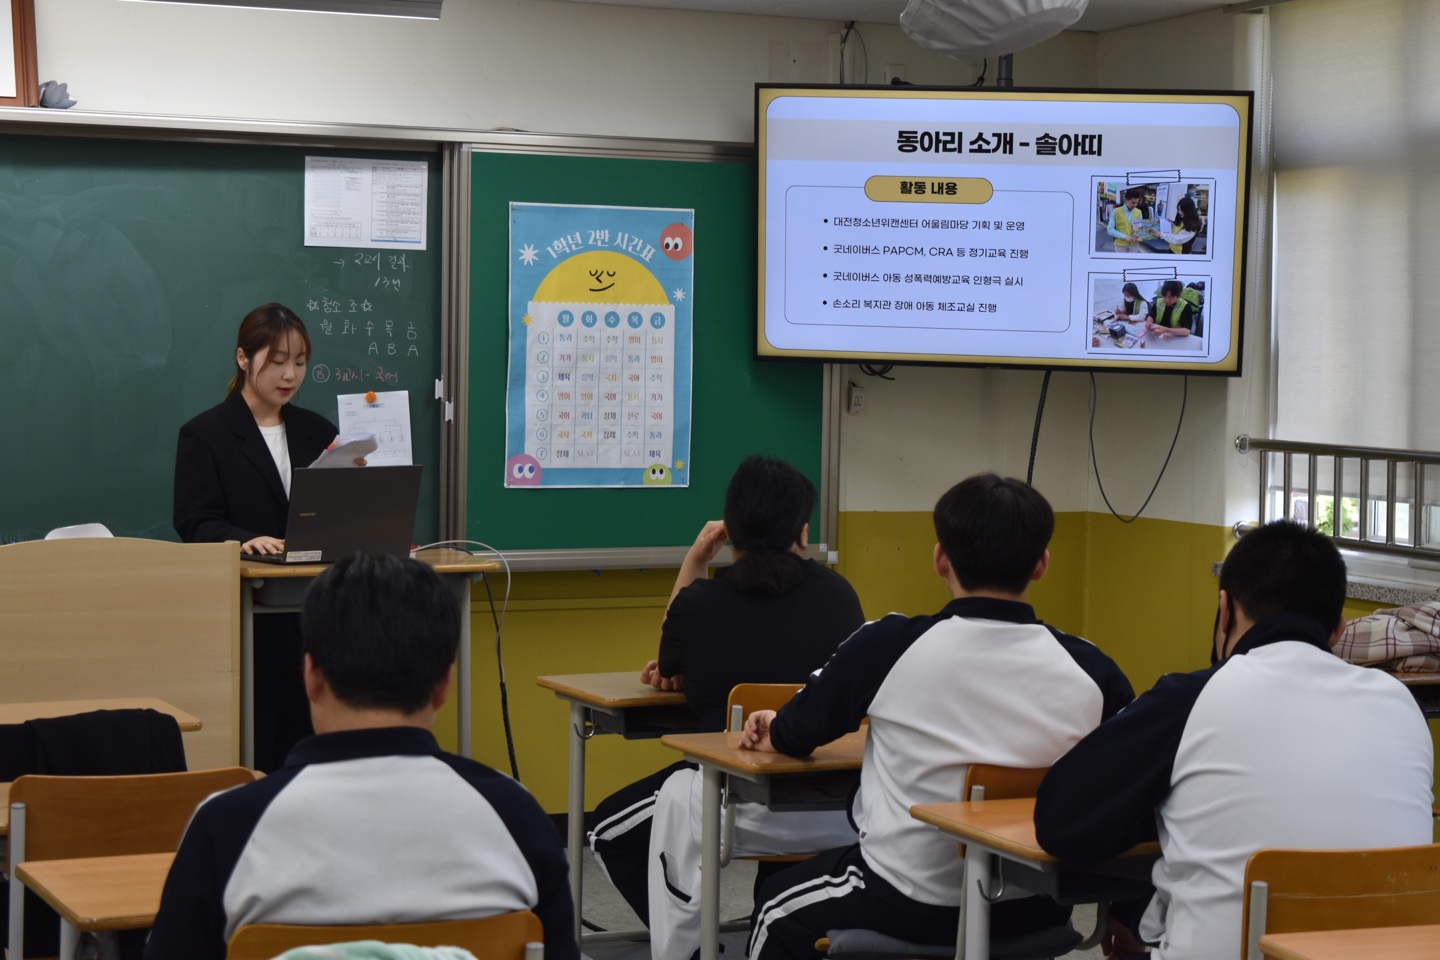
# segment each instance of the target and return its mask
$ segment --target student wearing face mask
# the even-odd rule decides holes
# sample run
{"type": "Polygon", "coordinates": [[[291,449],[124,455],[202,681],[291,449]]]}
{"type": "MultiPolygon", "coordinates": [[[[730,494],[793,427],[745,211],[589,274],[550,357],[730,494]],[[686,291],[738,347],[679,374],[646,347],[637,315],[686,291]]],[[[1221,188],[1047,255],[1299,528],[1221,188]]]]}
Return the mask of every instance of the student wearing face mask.
{"type": "Polygon", "coordinates": [[[1133,283],[1125,283],[1122,289],[1122,300],[1115,309],[1115,313],[1118,319],[1127,322],[1141,322],[1150,314],[1150,303],[1140,295],[1137,286],[1133,283]]]}

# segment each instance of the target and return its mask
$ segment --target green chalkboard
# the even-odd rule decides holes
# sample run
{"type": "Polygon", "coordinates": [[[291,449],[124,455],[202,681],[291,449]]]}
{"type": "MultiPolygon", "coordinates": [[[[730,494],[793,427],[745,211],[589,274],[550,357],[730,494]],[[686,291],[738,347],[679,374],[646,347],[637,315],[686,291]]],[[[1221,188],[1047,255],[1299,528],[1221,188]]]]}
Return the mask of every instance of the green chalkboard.
{"type": "Polygon", "coordinates": [[[704,520],[720,517],[725,487],[737,463],[752,452],[786,458],[821,484],[824,373],[820,364],[758,362],[753,359],[756,268],[755,171],[753,162],[712,162],[498,152],[473,154],[470,269],[469,396],[466,535],[504,550],[591,550],[608,548],[685,546],[691,543],[704,520]],[[509,204],[513,202],[680,208],[694,208],[694,284],[693,391],[689,486],[608,489],[505,488],[504,417],[508,349],[507,280],[514,252],[509,249],[509,204]]]}
{"type": "Polygon", "coordinates": [[[54,526],[101,521],[118,535],[172,540],[172,493],[176,436],[181,423],[222,399],[233,365],[236,331],[243,314],[264,301],[284,302],[305,320],[313,341],[312,371],[295,402],[336,420],[336,395],[374,389],[409,389],[416,461],[427,468],[415,538],[428,542],[438,529],[439,420],[433,387],[440,368],[441,183],[436,154],[312,149],[276,145],[4,135],[0,137],[0,542],[41,537],[54,526]],[[422,160],[428,163],[427,243],[425,251],[386,251],[304,246],[302,225],[306,155],[422,160]]]}

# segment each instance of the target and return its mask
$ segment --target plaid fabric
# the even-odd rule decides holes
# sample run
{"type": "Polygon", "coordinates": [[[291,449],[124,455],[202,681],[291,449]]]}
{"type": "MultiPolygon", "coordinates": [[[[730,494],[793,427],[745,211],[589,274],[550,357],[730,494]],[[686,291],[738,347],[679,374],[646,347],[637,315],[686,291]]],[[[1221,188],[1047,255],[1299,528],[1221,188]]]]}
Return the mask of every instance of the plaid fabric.
{"type": "Polygon", "coordinates": [[[1414,673],[1440,671],[1440,601],[1432,601],[1396,608],[1377,610],[1374,614],[1348,622],[1334,649],[1335,654],[1352,663],[1378,667],[1395,672],[1414,673]]]}

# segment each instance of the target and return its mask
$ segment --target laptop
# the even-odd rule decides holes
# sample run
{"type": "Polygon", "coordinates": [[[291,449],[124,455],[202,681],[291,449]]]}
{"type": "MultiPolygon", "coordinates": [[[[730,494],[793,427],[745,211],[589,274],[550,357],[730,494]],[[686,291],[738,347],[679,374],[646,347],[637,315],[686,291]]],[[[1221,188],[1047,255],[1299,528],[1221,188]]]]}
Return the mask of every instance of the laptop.
{"type": "Polygon", "coordinates": [[[420,487],[421,469],[419,465],[399,466],[371,466],[351,469],[301,468],[293,470],[285,541],[286,553],[274,555],[245,555],[243,559],[285,564],[332,562],[357,552],[374,556],[389,554],[405,557],[410,553],[420,487]]]}

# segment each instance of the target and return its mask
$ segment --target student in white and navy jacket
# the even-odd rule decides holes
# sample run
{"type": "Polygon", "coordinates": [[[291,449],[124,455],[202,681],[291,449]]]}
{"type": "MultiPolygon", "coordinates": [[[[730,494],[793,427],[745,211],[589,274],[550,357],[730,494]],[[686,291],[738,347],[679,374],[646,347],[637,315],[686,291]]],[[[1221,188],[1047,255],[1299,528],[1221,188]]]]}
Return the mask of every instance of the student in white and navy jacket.
{"type": "MultiPolygon", "coordinates": [[[[1139,936],[1156,947],[1156,960],[1201,960],[1240,956],[1243,870],[1249,855],[1261,848],[1366,848],[1427,844],[1432,838],[1433,745],[1423,716],[1408,690],[1387,674],[1345,663],[1329,651],[1343,626],[1346,575],[1343,560],[1328,537],[1282,520],[1241,537],[1222,566],[1215,644],[1216,666],[1195,673],[1167,675],[1114,719],[1102,725],[1053,766],[1040,789],[1035,815],[1037,838],[1045,849],[1060,859],[1094,864],[1158,833],[1163,855],[1152,872],[1156,891],[1139,925],[1139,936]]],[[[1124,949],[1139,949],[1127,930],[1111,928],[1124,949]]]]}
{"type": "Polygon", "coordinates": [[[227,941],[240,926],[261,922],[318,925],[393,923],[484,917],[516,910],[532,910],[542,920],[546,958],[578,960],[565,855],[558,833],[535,800],[519,783],[474,761],[441,752],[430,729],[452,683],[461,612],[452,592],[429,567],[410,559],[355,557],[338,561],[317,579],[306,596],[302,618],[305,685],[317,734],[294,746],[284,767],[262,780],[212,796],[198,808],[180,844],[145,951],[145,960],[224,960],[227,941]]]}
{"type": "MultiPolygon", "coordinates": [[[[868,928],[908,940],[939,944],[954,943],[962,890],[962,863],[952,840],[909,816],[911,804],[959,800],[968,764],[983,763],[1028,768],[1047,766],[1133,698],[1132,687],[1115,664],[1092,644],[1039,623],[1023,595],[1047,571],[1054,513],[1039,493],[1017,480],[982,474],[959,483],[935,507],[935,567],[956,599],[934,616],[908,618],[894,614],[860,628],[785,708],[751,714],[742,745],[800,756],[851,730],[868,714],[870,727],[861,775],[859,843],[821,854],[771,877],[758,894],[748,955],[759,960],[814,956],[813,942],[834,927],[868,928]]],[[[991,923],[996,936],[1016,935],[1067,921],[1069,910],[1039,897],[996,903],[991,923]]]]}

